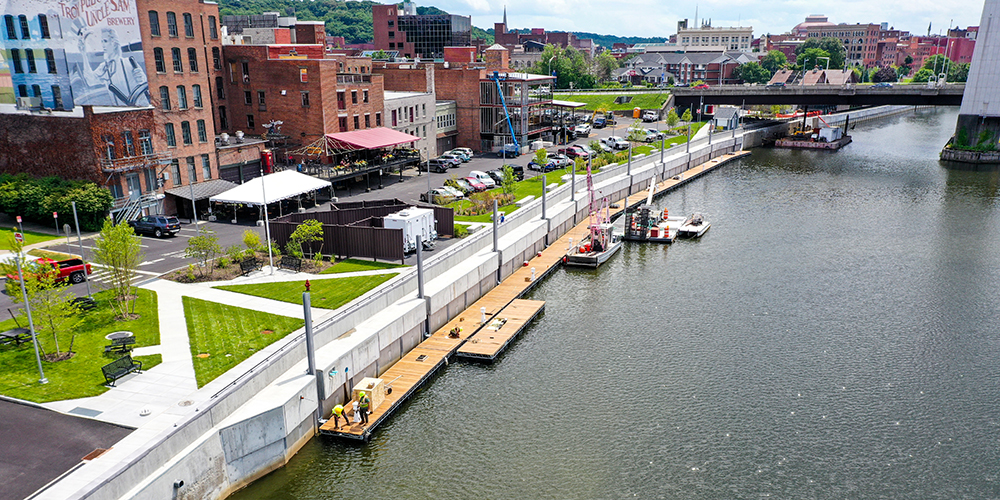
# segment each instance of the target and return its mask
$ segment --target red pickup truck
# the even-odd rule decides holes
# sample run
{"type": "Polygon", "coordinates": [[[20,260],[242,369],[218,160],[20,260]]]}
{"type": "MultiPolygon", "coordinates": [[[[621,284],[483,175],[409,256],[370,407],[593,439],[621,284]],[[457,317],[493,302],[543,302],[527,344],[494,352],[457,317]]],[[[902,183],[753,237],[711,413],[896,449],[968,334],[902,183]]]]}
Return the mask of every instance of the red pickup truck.
{"type": "MultiPolygon", "coordinates": [[[[58,274],[56,280],[58,283],[64,281],[68,278],[70,282],[76,284],[81,283],[86,279],[84,274],[89,275],[93,273],[90,264],[85,264],[82,260],[77,258],[60,261],[56,261],[48,258],[40,258],[34,261],[26,263],[23,268],[23,273],[30,277],[35,274],[42,272],[48,272],[50,268],[54,268],[58,274]]],[[[18,278],[16,273],[6,275],[7,279],[16,281],[18,278]]]]}

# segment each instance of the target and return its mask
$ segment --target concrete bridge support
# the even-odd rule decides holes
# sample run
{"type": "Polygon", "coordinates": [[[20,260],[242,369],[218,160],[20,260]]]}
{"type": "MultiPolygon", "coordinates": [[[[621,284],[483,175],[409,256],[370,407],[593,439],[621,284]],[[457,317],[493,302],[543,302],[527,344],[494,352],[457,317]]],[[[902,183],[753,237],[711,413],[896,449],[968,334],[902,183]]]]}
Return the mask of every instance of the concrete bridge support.
{"type": "Polygon", "coordinates": [[[1000,163],[1000,156],[994,151],[981,154],[977,152],[961,151],[953,148],[982,147],[992,145],[994,149],[1000,147],[1000,84],[1000,25],[994,27],[992,23],[1000,23],[1000,0],[985,0],[983,12],[969,74],[951,147],[946,147],[942,152],[942,159],[946,160],[977,163],[1000,163]]]}

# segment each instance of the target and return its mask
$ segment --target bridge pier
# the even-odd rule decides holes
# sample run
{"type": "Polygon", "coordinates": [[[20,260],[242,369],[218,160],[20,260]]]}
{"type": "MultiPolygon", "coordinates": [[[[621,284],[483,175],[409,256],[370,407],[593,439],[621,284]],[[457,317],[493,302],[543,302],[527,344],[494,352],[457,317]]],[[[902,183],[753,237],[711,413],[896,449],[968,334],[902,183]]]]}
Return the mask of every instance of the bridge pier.
{"type": "Polygon", "coordinates": [[[1000,163],[1000,111],[1000,60],[1000,38],[992,35],[994,21],[1000,22],[1000,0],[986,0],[984,7],[967,83],[956,125],[955,135],[942,151],[941,159],[971,163],[1000,163]]]}

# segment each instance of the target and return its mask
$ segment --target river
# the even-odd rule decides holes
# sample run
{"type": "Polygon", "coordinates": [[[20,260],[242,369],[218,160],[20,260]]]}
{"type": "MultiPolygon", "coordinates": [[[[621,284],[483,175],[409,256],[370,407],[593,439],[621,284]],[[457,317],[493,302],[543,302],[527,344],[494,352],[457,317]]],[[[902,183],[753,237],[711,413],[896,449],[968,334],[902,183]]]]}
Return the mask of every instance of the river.
{"type": "Polygon", "coordinates": [[[1000,497],[1000,417],[996,410],[1000,394],[1000,213],[997,172],[945,168],[936,157],[954,129],[957,108],[919,111],[854,129],[854,142],[837,153],[764,149],[656,200],[675,215],[704,211],[713,226],[702,239],[667,246],[630,244],[599,271],[558,270],[530,295],[547,302],[545,312],[495,365],[453,363],[404,406],[363,446],[316,437],[288,465],[235,494],[234,499],[483,499],[656,498],[675,499],[842,498],[983,499],[1000,497]]]}

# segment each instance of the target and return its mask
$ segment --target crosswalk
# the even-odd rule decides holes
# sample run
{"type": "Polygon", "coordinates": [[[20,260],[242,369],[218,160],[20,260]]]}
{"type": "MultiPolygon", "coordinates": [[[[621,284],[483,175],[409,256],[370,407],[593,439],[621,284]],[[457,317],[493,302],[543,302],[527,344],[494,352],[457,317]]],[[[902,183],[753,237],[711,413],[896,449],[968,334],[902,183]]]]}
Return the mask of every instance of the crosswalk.
{"type": "MultiPolygon", "coordinates": [[[[99,283],[106,284],[110,283],[112,276],[110,268],[95,263],[91,263],[92,269],[92,274],[87,277],[91,283],[99,283]]],[[[164,273],[159,273],[139,270],[135,270],[135,274],[131,280],[133,284],[148,280],[153,277],[157,277],[164,273]]]]}

